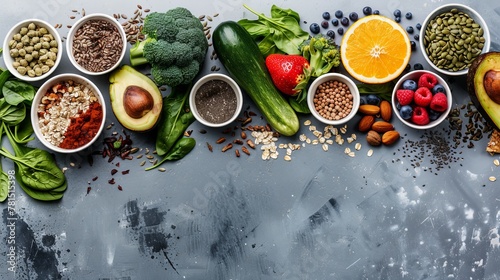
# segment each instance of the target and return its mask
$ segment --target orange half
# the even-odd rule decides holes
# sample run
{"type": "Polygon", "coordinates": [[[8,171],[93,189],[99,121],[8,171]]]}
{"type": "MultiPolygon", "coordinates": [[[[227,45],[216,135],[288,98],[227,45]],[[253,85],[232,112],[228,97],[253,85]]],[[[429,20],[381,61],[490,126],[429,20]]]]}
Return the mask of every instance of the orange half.
{"type": "Polygon", "coordinates": [[[351,25],[344,35],[341,44],[341,57],[342,63],[347,72],[354,78],[364,83],[377,84],[388,82],[397,78],[404,70],[409,62],[411,55],[411,46],[409,38],[405,30],[395,21],[386,17],[378,15],[371,15],[359,19],[351,25]]]}

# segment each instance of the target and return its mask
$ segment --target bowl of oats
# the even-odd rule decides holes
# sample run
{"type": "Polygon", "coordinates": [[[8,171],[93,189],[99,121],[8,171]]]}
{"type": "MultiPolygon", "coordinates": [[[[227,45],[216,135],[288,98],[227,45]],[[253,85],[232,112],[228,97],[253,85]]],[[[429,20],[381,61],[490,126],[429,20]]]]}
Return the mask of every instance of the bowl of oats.
{"type": "Polygon", "coordinates": [[[53,151],[61,153],[73,153],[86,149],[94,143],[101,133],[103,129],[106,117],[106,108],[103,96],[97,86],[85,77],[74,74],[62,74],[53,77],[46,81],[38,90],[33,100],[31,110],[31,121],[35,134],[42,144],[53,151]]]}

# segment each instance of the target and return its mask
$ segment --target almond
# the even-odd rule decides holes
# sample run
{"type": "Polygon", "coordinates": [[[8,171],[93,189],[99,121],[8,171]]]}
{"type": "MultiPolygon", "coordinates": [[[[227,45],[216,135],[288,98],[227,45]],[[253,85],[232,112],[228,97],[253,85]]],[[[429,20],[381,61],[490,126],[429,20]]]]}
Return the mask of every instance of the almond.
{"type": "Polygon", "coordinates": [[[382,100],[379,105],[380,109],[380,115],[383,120],[387,122],[388,122],[391,120],[392,114],[392,108],[390,102],[386,100],[382,100]]]}
{"type": "Polygon", "coordinates": [[[371,115],[373,116],[379,114],[380,110],[380,107],[375,105],[367,104],[363,104],[362,106],[361,104],[358,111],[362,114],[365,115],[371,115]]]}
{"type": "Polygon", "coordinates": [[[382,140],[380,135],[378,132],[371,130],[369,131],[368,132],[366,138],[368,144],[372,146],[379,146],[382,142],[382,140]]]}
{"type": "Polygon", "coordinates": [[[360,120],[358,124],[358,130],[362,132],[366,132],[366,131],[370,130],[375,121],[375,117],[371,115],[364,115],[360,120]]]}
{"type": "Polygon", "coordinates": [[[371,128],[373,130],[380,133],[384,133],[389,131],[394,130],[394,126],[390,123],[385,121],[377,121],[375,122],[374,122],[371,128]]]}
{"type": "Polygon", "coordinates": [[[385,145],[391,145],[395,143],[395,142],[399,140],[400,136],[399,132],[395,131],[397,130],[391,130],[393,131],[388,131],[383,134],[382,137],[382,143],[385,145]]]}

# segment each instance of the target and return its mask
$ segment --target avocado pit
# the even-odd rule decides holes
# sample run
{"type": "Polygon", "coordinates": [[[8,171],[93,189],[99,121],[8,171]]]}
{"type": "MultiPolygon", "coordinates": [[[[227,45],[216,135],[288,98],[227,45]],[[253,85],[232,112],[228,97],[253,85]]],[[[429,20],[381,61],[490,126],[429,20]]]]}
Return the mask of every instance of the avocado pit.
{"type": "Polygon", "coordinates": [[[487,94],[490,98],[493,101],[498,104],[500,104],[500,71],[495,69],[491,70],[490,70],[485,74],[484,79],[484,87],[487,94]]]}
{"type": "Polygon", "coordinates": [[[141,87],[133,85],[126,87],[123,97],[124,110],[131,118],[138,119],[142,117],[152,110],[154,106],[154,101],[152,95],[148,91],[141,87]]]}

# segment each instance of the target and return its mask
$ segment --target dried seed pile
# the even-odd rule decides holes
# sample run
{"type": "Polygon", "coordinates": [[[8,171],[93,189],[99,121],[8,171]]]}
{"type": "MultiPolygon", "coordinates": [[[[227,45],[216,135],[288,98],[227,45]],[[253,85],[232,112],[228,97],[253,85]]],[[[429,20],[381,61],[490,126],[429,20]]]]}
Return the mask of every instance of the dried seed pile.
{"type": "Polygon", "coordinates": [[[143,9],[142,5],[137,5],[136,9],[130,17],[125,14],[121,14],[117,13],[113,14],[113,17],[118,20],[125,20],[121,23],[126,35],[127,42],[132,45],[139,41],[144,40],[145,36],[141,33],[142,29],[143,22],[146,14],[150,12],[150,9],[143,9]]]}
{"type": "Polygon", "coordinates": [[[316,91],[313,99],[315,110],[323,117],[328,120],[339,120],[344,118],[349,115],[352,110],[353,106],[353,96],[350,91],[348,86],[344,83],[339,81],[328,81],[319,85],[316,91]]]}
{"type": "Polygon", "coordinates": [[[489,137],[493,131],[493,127],[484,119],[472,102],[467,103],[469,104],[464,104],[459,107],[453,108],[448,116],[450,133],[454,132],[452,136],[454,143],[454,147],[457,148],[462,144],[467,144],[467,148],[474,148],[474,142],[481,140],[485,136],[489,137]],[[466,118],[467,122],[465,124],[462,117],[466,118]]]}

